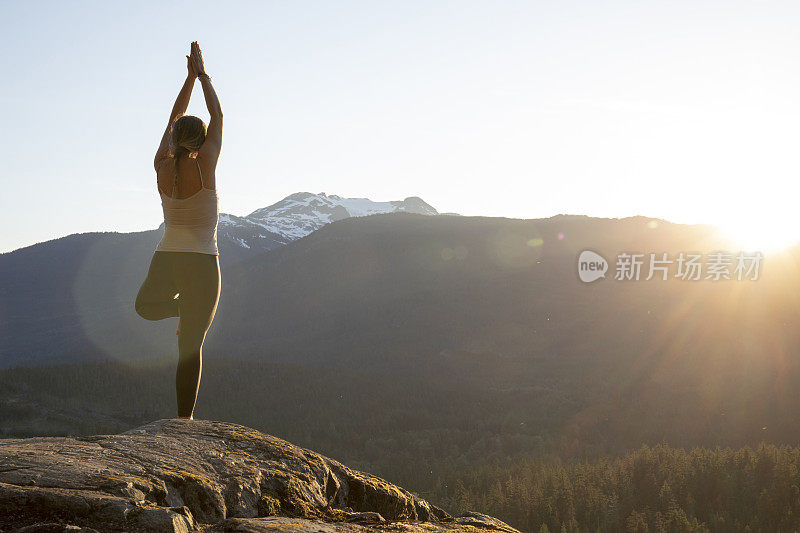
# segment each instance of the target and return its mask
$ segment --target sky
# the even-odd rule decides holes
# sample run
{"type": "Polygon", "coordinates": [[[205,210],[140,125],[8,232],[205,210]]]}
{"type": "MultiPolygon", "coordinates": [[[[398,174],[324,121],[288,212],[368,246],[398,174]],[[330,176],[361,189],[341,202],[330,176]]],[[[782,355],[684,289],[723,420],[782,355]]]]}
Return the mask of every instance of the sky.
{"type": "MultiPolygon", "coordinates": [[[[242,216],[300,190],[385,201],[418,195],[440,211],[467,215],[540,218],[562,213],[607,217],[642,215],[683,223],[716,224],[755,247],[800,242],[800,225],[796,222],[800,133],[800,3],[792,1],[489,1],[362,1],[166,2],[0,1],[0,104],[3,108],[0,132],[0,253],[74,233],[94,231],[140,231],[157,228],[163,219],[152,160],[184,77],[190,41],[198,41],[226,117],[222,149],[216,172],[221,211],[242,216]]],[[[187,113],[209,120],[198,81],[187,113]]]]}

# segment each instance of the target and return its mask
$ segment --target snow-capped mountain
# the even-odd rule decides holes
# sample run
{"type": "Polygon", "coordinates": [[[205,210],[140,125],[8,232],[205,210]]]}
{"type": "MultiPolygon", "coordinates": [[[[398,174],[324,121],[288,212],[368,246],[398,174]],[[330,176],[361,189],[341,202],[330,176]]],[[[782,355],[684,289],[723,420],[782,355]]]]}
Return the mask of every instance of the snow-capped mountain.
{"type": "Polygon", "coordinates": [[[329,223],[346,218],[401,211],[427,215],[439,215],[438,211],[418,197],[410,197],[400,201],[377,202],[364,198],[343,198],[336,195],[316,194],[305,192],[299,192],[288,196],[275,204],[258,209],[243,217],[225,213],[220,214],[218,228],[218,242],[223,256],[231,263],[256,253],[273,249],[279,246],[303,237],[329,223]]]}
{"type": "Polygon", "coordinates": [[[302,237],[329,223],[346,218],[401,211],[429,215],[438,215],[437,210],[418,197],[410,197],[401,201],[375,202],[365,198],[344,198],[323,193],[316,194],[301,192],[293,194],[274,204],[257,210],[248,215],[246,220],[264,228],[272,233],[280,235],[288,240],[294,240],[302,237]]]}

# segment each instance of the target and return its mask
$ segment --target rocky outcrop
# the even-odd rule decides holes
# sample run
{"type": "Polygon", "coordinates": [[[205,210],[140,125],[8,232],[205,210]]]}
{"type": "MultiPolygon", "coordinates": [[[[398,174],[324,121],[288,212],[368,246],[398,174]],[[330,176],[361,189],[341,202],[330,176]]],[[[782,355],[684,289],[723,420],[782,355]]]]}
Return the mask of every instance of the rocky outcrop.
{"type": "Polygon", "coordinates": [[[162,419],[120,434],[0,440],[0,531],[28,532],[95,531],[219,532],[302,531],[314,532],[419,531],[517,531],[493,517],[471,512],[455,517],[415,495],[376,476],[354,470],[332,459],[239,424],[205,420],[162,419]]]}

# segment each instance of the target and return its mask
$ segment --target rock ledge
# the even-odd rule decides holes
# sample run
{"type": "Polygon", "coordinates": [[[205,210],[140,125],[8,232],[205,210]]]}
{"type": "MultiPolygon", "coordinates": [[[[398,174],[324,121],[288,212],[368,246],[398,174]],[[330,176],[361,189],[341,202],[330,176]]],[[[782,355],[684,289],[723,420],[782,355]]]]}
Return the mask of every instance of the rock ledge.
{"type": "Polygon", "coordinates": [[[332,459],[270,435],[237,424],[206,420],[161,419],[120,434],[73,437],[42,437],[0,440],[0,530],[18,533],[75,531],[234,532],[290,531],[334,533],[379,531],[432,532],[519,532],[498,519],[471,511],[457,518],[413,494],[378,477],[352,469],[332,459]]]}

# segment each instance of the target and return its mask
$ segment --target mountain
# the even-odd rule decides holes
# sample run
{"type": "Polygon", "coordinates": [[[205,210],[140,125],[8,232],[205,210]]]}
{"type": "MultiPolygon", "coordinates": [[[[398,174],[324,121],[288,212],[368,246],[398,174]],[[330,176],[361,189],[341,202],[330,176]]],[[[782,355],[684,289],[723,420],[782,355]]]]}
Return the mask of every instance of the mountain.
{"type": "Polygon", "coordinates": [[[234,251],[227,249],[225,255],[248,256],[258,252],[270,250],[281,245],[303,237],[329,223],[351,217],[358,217],[381,213],[406,212],[427,215],[438,215],[437,210],[418,197],[410,197],[401,201],[375,202],[365,198],[344,198],[334,195],[316,194],[301,192],[290,195],[277,203],[255,210],[244,218],[224,213],[220,214],[218,229],[218,239],[226,243],[232,243],[239,248],[234,251]]]}
{"type": "Polygon", "coordinates": [[[472,511],[458,517],[381,478],[352,469],[335,460],[273,436],[237,424],[208,420],[161,419],[120,434],[0,440],[4,466],[0,471],[0,526],[3,530],[48,531],[147,531],[160,532],[215,531],[295,531],[364,532],[397,529],[412,532],[432,531],[520,533],[500,520],[472,511]]]}
{"type": "Polygon", "coordinates": [[[384,213],[405,212],[426,215],[438,215],[437,210],[418,197],[409,197],[402,201],[374,202],[365,198],[344,198],[323,193],[315,194],[303,192],[293,194],[270,206],[256,210],[246,217],[247,221],[270,232],[281,236],[288,241],[295,240],[307,235],[329,223],[351,217],[358,217],[384,213]]]}

